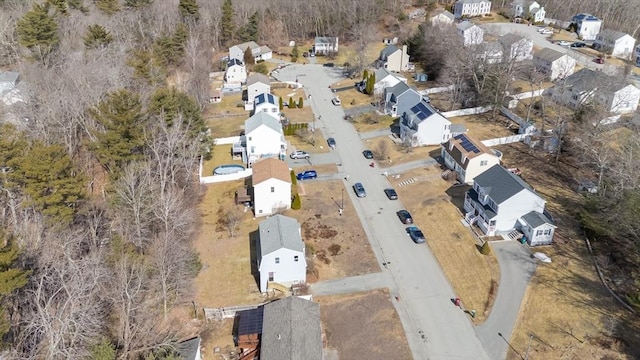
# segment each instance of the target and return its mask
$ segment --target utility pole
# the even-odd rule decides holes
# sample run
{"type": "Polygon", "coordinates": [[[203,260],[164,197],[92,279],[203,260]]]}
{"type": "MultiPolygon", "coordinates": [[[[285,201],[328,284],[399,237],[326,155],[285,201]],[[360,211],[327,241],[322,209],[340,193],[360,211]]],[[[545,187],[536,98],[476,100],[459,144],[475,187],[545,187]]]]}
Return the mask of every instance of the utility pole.
{"type": "Polygon", "coordinates": [[[529,351],[531,346],[531,342],[534,336],[531,332],[529,335],[529,340],[524,360],[528,360],[529,351]]]}

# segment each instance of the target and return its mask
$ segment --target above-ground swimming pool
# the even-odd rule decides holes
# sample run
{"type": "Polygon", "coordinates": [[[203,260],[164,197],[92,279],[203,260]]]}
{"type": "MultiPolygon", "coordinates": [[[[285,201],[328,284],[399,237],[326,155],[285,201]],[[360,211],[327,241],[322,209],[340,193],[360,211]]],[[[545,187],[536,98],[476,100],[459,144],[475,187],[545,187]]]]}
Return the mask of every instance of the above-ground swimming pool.
{"type": "Polygon", "coordinates": [[[222,165],[215,168],[213,172],[213,175],[223,175],[237,173],[242,171],[245,170],[244,166],[235,164],[229,164],[227,165],[222,165]]]}

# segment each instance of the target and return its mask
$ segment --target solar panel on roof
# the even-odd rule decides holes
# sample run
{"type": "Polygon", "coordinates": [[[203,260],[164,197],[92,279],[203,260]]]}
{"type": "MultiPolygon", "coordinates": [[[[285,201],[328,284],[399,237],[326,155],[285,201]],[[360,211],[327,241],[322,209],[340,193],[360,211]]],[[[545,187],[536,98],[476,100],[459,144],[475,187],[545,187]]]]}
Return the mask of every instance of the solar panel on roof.
{"type": "Polygon", "coordinates": [[[258,334],[262,334],[262,329],[264,314],[264,307],[260,306],[259,308],[242,311],[238,313],[239,317],[238,328],[238,335],[258,334]]]}

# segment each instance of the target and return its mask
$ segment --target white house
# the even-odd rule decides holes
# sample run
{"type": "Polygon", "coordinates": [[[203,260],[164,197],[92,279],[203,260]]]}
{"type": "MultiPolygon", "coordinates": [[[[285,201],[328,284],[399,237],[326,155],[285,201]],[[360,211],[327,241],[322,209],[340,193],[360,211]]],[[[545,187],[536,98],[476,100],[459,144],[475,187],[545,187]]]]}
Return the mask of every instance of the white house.
{"type": "Polygon", "coordinates": [[[524,37],[511,33],[507,33],[507,34],[500,36],[498,40],[504,49],[504,58],[510,61],[521,62],[519,61],[530,60],[532,57],[533,45],[532,41],[524,37]]]}
{"type": "Polygon", "coordinates": [[[254,99],[253,114],[263,113],[267,114],[275,119],[279,121],[280,119],[280,115],[279,98],[269,93],[263,93],[255,96],[254,99]]]}
{"type": "Polygon", "coordinates": [[[474,178],[495,165],[499,165],[501,160],[494,151],[490,149],[480,142],[465,134],[460,134],[451,138],[446,142],[442,144],[441,156],[444,160],[445,165],[455,173],[458,180],[463,183],[472,185],[474,178]]]}
{"type": "Polygon", "coordinates": [[[606,29],[601,31],[598,34],[594,43],[594,48],[598,50],[609,54],[614,57],[625,59],[631,59],[634,53],[635,39],[631,36],[622,32],[606,29]]]}
{"type": "Polygon", "coordinates": [[[272,58],[272,50],[266,46],[259,46],[255,41],[251,41],[236,45],[229,48],[229,59],[238,59],[244,62],[244,55],[247,48],[250,48],[252,55],[254,59],[254,62],[258,62],[260,60],[267,60],[272,58]]]}
{"type": "Polygon", "coordinates": [[[572,17],[571,22],[576,28],[576,32],[581,39],[590,41],[595,40],[597,36],[601,29],[602,21],[596,17],[590,14],[585,13],[581,13],[576,15],[572,17]]]}
{"type": "Polygon", "coordinates": [[[307,265],[305,255],[305,245],[302,240],[300,226],[297,220],[279,214],[262,221],[259,225],[259,239],[256,247],[257,253],[258,270],[260,275],[260,291],[264,293],[268,290],[270,281],[281,285],[288,286],[298,283],[305,283],[307,265]]]}
{"type": "Polygon", "coordinates": [[[245,128],[246,160],[249,167],[261,158],[276,157],[274,158],[284,159],[286,154],[287,145],[281,123],[273,117],[263,112],[258,112],[245,121],[245,128]]]}
{"type": "Polygon", "coordinates": [[[553,241],[554,232],[557,227],[542,213],[531,211],[518,219],[518,225],[515,227],[522,232],[530,246],[550,245],[553,241]]]}
{"type": "Polygon", "coordinates": [[[254,209],[255,216],[258,217],[270,215],[291,207],[291,179],[290,170],[286,162],[277,158],[271,157],[260,160],[253,164],[252,169],[252,178],[254,209]]]}
{"type": "MultiPolygon", "coordinates": [[[[374,73],[375,77],[374,92],[374,96],[382,94],[386,88],[389,88],[394,86],[400,82],[407,83],[407,79],[397,74],[392,74],[387,70],[383,68],[377,68],[374,73]]],[[[356,86],[360,92],[364,92],[367,84],[368,79],[364,79],[363,81],[357,83],[356,86]]]]}
{"type": "Polygon", "coordinates": [[[600,71],[595,71],[587,68],[583,68],[559,82],[554,86],[551,93],[554,99],[567,105],[574,108],[594,102],[604,107],[607,112],[620,114],[625,113],[630,113],[636,111],[640,98],[640,89],[618,78],[607,75],[600,71]]]}
{"type": "Polygon", "coordinates": [[[455,18],[453,14],[446,10],[441,9],[436,11],[430,16],[428,20],[432,25],[433,26],[445,26],[453,24],[455,20],[455,18]]]}
{"type": "Polygon", "coordinates": [[[269,94],[271,91],[270,83],[270,79],[265,75],[258,73],[254,73],[247,78],[247,90],[245,104],[249,105],[251,109],[253,108],[255,97],[260,94],[269,94]]]}
{"type": "Polygon", "coordinates": [[[484,35],[484,30],[478,26],[469,21],[463,21],[457,25],[457,30],[458,34],[462,37],[464,46],[468,46],[482,44],[484,35]]]}
{"type": "Polygon", "coordinates": [[[543,22],[546,16],[546,12],[543,6],[541,6],[538,2],[529,0],[514,0],[511,5],[512,6],[511,10],[514,17],[518,17],[530,19],[532,22],[537,23],[543,22]]]}
{"type": "Polygon", "coordinates": [[[465,17],[470,17],[481,16],[490,14],[491,10],[491,1],[487,0],[457,0],[454,6],[454,18],[459,19],[465,17]]]}
{"type": "Polygon", "coordinates": [[[407,46],[403,44],[402,48],[399,48],[395,45],[389,45],[381,50],[378,60],[382,67],[390,71],[397,72],[405,71],[409,71],[409,56],[407,52],[407,46]]]}
{"type": "Polygon", "coordinates": [[[338,37],[316,37],[314,42],[313,49],[312,53],[319,55],[323,55],[336,54],[338,51],[338,37]]]}
{"type": "Polygon", "coordinates": [[[481,59],[484,63],[489,64],[494,64],[503,62],[504,52],[503,45],[498,42],[491,41],[489,42],[483,42],[480,46],[476,55],[476,58],[481,59]]]}
{"type": "Polygon", "coordinates": [[[402,114],[399,122],[400,128],[400,135],[403,141],[407,141],[413,146],[435,145],[447,141],[451,136],[451,122],[437,111],[430,103],[423,100],[413,106],[407,111],[402,114]]]}
{"type": "MultiPolygon", "coordinates": [[[[467,191],[464,202],[465,218],[470,224],[477,224],[481,231],[487,235],[505,234],[521,227],[520,219],[531,212],[537,212],[547,223],[552,224],[544,214],[545,201],[525,182],[518,176],[512,173],[500,165],[495,165],[475,177],[473,184],[473,188],[467,191]]],[[[536,239],[527,238],[527,240],[535,244],[536,239]]],[[[551,240],[553,236],[553,229],[548,236],[551,240]]]]}
{"type": "Polygon", "coordinates": [[[181,359],[186,360],[202,360],[200,345],[201,345],[201,339],[199,335],[190,339],[181,342],[177,344],[176,348],[179,354],[181,359]]]}
{"type": "Polygon", "coordinates": [[[247,71],[245,66],[241,60],[237,59],[230,59],[227,64],[227,68],[225,74],[225,83],[232,85],[240,86],[240,85],[245,83],[247,79],[247,71]]]}
{"type": "Polygon", "coordinates": [[[537,70],[543,73],[548,74],[551,81],[558,79],[563,79],[573,74],[576,64],[576,60],[570,56],[550,48],[544,48],[533,55],[533,63],[537,70]]]}

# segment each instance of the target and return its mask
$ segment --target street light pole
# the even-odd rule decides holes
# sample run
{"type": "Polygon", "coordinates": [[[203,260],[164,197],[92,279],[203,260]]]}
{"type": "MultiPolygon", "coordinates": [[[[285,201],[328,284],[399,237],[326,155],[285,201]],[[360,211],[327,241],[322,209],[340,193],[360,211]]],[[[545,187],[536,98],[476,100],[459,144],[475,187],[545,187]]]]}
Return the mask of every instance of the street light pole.
{"type": "Polygon", "coordinates": [[[340,189],[342,190],[341,195],[341,209],[344,210],[344,188],[340,189]]]}
{"type": "Polygon", "coordinates": [[[529,356],[529,351],[531,346],[531,342],[534,336],[533,334],[529,334],[529,340],[527,349],[525,355],[525,360],[528,360],[529,356]]]}

